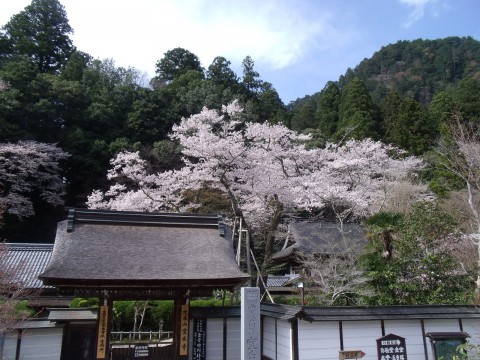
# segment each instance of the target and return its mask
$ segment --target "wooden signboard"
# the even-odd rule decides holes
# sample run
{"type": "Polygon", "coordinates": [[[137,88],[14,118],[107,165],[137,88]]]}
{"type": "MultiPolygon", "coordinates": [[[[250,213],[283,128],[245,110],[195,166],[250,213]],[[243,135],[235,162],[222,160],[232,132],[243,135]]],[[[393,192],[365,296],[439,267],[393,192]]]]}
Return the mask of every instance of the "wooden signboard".
{"type": "Polygon", "coordinates": [[[377,340],[377,344],[378,360],[407,360],[407,354],[405,338],[393,334],[389,334],[377,340]]]}
{"type": "Polygon", "coordinates": [[[107,338],[108,316],[108,306],[102,304],[99,308],[99,316],[97,344],[97,359],[105,359],[107,351],[107,338]]]}
{"type": "Polygon", "coordinates": [[[200,319],[193,319],[193,341],[192,360],[206,360],[206,318],[200,319]]]}
{"type": "Polygon", "coordinates": [[[179,354],[180,356],[184,356],[188,355],[188,336],[189,328],[188,330],[189,324],[189,305],[182,305],[181,307],[181,311],[180,334],[180,347],[179,354]]]}
{"type": "Polygon", "coordinates": [[[359,359],[366,355],[365,354],[362,350],[343,350],[339,352],[339,360],[355,359],[359,359]]]}

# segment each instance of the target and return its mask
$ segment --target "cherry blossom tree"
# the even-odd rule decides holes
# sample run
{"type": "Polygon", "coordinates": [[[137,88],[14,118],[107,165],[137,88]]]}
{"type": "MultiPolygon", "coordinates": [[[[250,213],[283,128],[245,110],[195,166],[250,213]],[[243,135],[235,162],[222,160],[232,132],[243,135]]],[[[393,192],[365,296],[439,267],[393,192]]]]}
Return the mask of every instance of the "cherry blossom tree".
{"type": "Polygon", "coordinates": [[[22,218],[34,215],[34,201],[40,201],[55,207],[63,205],[62,196],[64,192],[64,184],[61,175],[60,162],[68,158],[68,154],[55,145],[40,143],[33,141],[21,141],[17,143],[0,143],[0,209],[9,214],[22,218]]]}
{"type": "MultiPolygon", "coordinates": [[[[207,187],[219,189],[227,195],[235,215],[244,219],[257,242],[264,248],[263,271],[269,261],[273,246],[274,233],[283,213],[293,210],[310,210],[331,207],[342,221],[349,217],[362,217],[381,209],[390,191],[401,181],[408,181],[423,165],[418,158],[404,156],[398,149],[370,140],[357,141],[353,139],[342,146],[329,144],[320,149],[307,149],[304,144],[311,138],[289,129],[282,124],[256,123],[245,123],[239,120],[242,110],[237,101],[223,107],[221,112],[204,108],[200,113],[184,119],[172,128],[171,139],[179,142],[182,147],[184,166],[181,170],[150,174],[145,161],[141,159],[139,153],[121,153],[111,161],[112,167],[108,174],[109,179],[118,181],[105,192],[95,190],[86,203],[91,208],[152,211],[181,211],[198,204],[184,204],[183,191],[187,189],[200,189],[207,187]]],[[[414,194],[420,198],[426,197],[426,188],[418,185],[414,194]]]]}

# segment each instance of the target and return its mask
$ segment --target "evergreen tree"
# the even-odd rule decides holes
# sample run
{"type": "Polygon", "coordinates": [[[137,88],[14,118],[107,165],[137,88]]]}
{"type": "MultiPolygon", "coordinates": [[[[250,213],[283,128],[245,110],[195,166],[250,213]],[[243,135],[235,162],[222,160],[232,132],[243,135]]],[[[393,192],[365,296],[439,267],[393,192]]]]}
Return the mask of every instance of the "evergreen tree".
{"type": "Polygon", "coordinates": [[[378,129],[377,124],[377,109],[367,89],[364,84],[359,78],[355,78],[345,86],[339,106],[339,118],[336,135],[337,139],[353,138],[355,139],[376,138],[378,129]]]}
{"type": "Polygon", "coordinates": [[[242,84],[246,92],[247,96],[259,92],[262,82],[259,74],[254,68],[254,61],[250,56],[246,56],[242,63],[242,72],[243,70],[242,84]]]}
{"type": "Polygon", "coordinates": [[[329,81],[320,93],[317,104],[317,108],[315,113],[315,117],[318,128],[323,136],[326,138],[330,138],[336,133],[339,116],[339,106],[341,98],[341,93],[336,83],[331,81],[329,81]]]}
{"type": "Polygon", "coordinates": [[[31,4],[18,14],[14,15],[6,25],[2,28],[0,56],[10,58],[17,56],[26,56],[34,62],[40,72],[56,72],[64,66],[71,54],[75,49],[69,36],[73,31],[69,24],[64,7],[56,0],[32,0],[31,4]]]}
{"type": "Polygon", "coordinates": [[[308,96],[303,99],[302,105],[296,108],[291,118],[290,123],[291,128],[296,131],[301,131],[307,129],[314,129],[316,126],[315,116],[317,105],[316,97],[308,96]]]}
{"type": "Polygon", "coordinates": [[[396,123],[392,123],[390,127],[390,142],[394,145],[409,151],[414,154],[418,155],[423,153],[430,148],[437,130],[436,124],[433,124],[428,121],[427,113],[420,103],[409,97],[405,97],[400,104],[396,118],[396,123]]]}
{"type": "Polygon", "coordinates": [[[366,299],[371,305],[408,305],[431,304],[462,304],[469,303],[473,295],[472,282],[468,274],[462,271],[461,263],[455,256],[455,251],[461,251],[463,244],[454,234],[455,228],[455,222],[452,217],[431,203],[418,203],[411,212],[402,218],[393,214],[379,213],[367,221],[371,238],[365,253],[362,257],[363,268],[370,279],[370,287],[376,294],[366,299]]]}
{"type": "Polygon", "coordinates": [[[230,67],[231,63],[223,57],[218,56],[214,58],[212,64],[208,68],[206,76],[207,79],[212,81],[215,84],[221,86],[222,90],[228,88],[232,89],[238,88],[239,79],[235,73],[230,67]]]}
{"type": "Polygon", "coordinates": [[[181,48],[175,48],[165,53],[163,58],[156,63],[156,69],[157,79],[163,82],[167,83],[171,82],[186,72],[190,70],[198,71],[204,73],[200,61],[196,55],[185,49],[181,48]]]}
{"type": "Polygon", "coordinates": [[[443,91],[436,94],[433,98],[428,108],[429,121],[438,125],[439,126],[442,124],[446,124],[454,113],[458,112],[458,106],[455,102],[450,93],[443,91]]]}
{"type": "Polygon", "coordinates": [[[469,121],[480,123],[480,80],[472,78],[465,78],[458,84],[454,93],[454,99],[461,113],[464,120],[469,121]]]}
{"type": "Polygon", "coordinates": [[[385,99],[382,104],[383,129],[384,139],[387,143],[391,143],[392,130],[395,133],[395,127],[399,120],[399,108],[402,100],[398,93],[394,90],[391,90],[387,95],[385,99]]]}

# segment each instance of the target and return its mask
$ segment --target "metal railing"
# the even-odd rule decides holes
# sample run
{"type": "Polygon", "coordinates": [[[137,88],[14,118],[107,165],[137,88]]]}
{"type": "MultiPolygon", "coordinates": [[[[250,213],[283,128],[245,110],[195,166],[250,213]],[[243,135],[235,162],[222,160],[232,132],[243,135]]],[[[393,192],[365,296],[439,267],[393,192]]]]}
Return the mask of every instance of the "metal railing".
{"type": "Polygon", "coordinates": [[[164,331],[160,332],[156,331],[135,331],[137,332],[129,331],[117,331],[115,332],[111,332],[111,337],[113,342],[118,341],[140,341],[144,340],[153,341],[162,341],[171,338],[173,334],[173,331],[164,331]]]}

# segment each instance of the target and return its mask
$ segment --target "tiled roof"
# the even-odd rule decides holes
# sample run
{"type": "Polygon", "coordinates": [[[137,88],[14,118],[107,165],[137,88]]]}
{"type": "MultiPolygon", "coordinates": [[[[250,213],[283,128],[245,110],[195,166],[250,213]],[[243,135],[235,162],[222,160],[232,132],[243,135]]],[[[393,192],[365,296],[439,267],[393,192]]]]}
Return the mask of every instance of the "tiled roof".
{"type": "Polygon", "coordinates": [[[58,321],[75,321],[96,320],[97,318],[98,310],[89,308],[50,308],[49,311],[48,320],[53,322],[58,321]]]}
{"type": "Polygon", "coordinates": [[[38,277],[45,269],[49,261],[53,251],[53,244],[18,243],[8,243],[4,265],[6,270],[12,273],[14,277],[14,281],[22,283],[24,287],[34,289],[47,288],[38,277]]]}
{"type": "Polygon", "coordinates": [[[76,209],[70,212],[68,220],[59,223],[52,258],[41,278],[45,283],[63,288],[92,288],[105,287],[123,289],[137,287],[153,289],[180,287],[231,287],[242,283],[247,279],[247,275],[240,271],[235,261],[231,240],[221,218],[215,215],[144,213],[76,209]]]}
{"type": "Polygon", "coordinates": [[[216,307],[190,307],[190,317],[193,318],[232,318],[241,316],[240,311],[240,306],[232,306],[220,307],[214,306],[216,307]]]}
{"type": "Polygon", "coordinates": [[[299,277],[298,273],[295,275],[276,276],[270,275],[267,278],[267,284],[266,282],[267,287],[282,287],[287,285],[293,280],[299,277]]]}
{"type": "Polygon", "coordinates": [[[385,306],[363,307],[334,306],[320,307],[311,306],[303,307],[261,303],[261,315],[267,315],[278,318],[285,319],[291,319],[295,317],[311,321],[374,320],[378,320],[433,319],[476,319],[480,318],[480,311],[476,306],[450,305],[433,305],[411,306],[385,306]]]}
{"type": "Polygon", "coordinates": [[[342,230],[339,223],[324,221],[316,221],[314,222],[305,221],[301,222],[293,223],[290,226],[291,237],[295,243],[272,255],[272,259],[282,261],[293,256],[297,252],[311,254],[315,253],[320,254],[340,254],[345,252],[347,246],[354,248],[363,248],[366,240],[362,227],[358,224],[350,223],[344,223],[342,230]]]}

